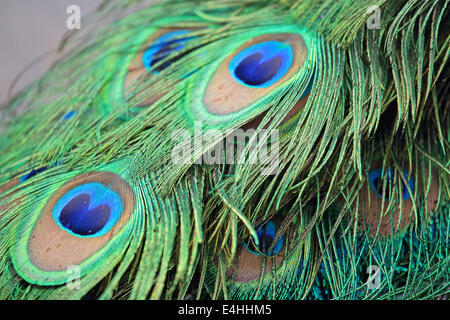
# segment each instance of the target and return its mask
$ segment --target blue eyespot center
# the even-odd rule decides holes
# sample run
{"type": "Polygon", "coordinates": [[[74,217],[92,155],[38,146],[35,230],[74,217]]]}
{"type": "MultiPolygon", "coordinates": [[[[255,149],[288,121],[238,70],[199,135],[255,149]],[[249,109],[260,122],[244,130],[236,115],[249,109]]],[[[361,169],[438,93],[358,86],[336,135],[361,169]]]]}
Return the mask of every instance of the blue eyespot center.
{"type": "Polygon", "coordinates": [[[240,84],[251,87],[262,88],[266,88],[272,85],[278,81],[287,73],[293,62],[293,52],[291,46],[286,43],[278,41],[267,41],[248,47],[235,56],[229,64],[229,71],[240,84]]]}
{"type": "MultiPolygon", "coordinates": [[[[382,169],[375,169],[369,173],[369,182],[371,187],[380,199],[382,199],[383,193],[383,183],[384,175],[382,169]]],[[[407,171],[403,171],[402,188],[402,200],[404,201],[408,200],[411,196],[409,191],[414,192],[415,185],[414,180],[407,171]],[[407,185],[404,183],[403,178],[407,183],[407,185]]],[[[385,174],[386,176],[386,184],[384,192],[385,199],[387,202],[391,198],[390,193],[393,189],[394,185],[394,172],[393,168],[388,168],[385,174]]]]}
{"type": "Polygon", "coordinates": [[[282,61],[280,57],[275,57],[265,62],[261,62],[263,57],[262,53],[258,52],[251,55],[242,60],[235,70],[235,74],[237,77],[248,85],[253,86],[258,86],[263,84],[271,79],[275,76],[279,69],[282,61]]]}
{"type": "Polygon", "coordinates": [[[84,236],[94,234],[96,233],[104,227],[110,216],[111,210],[109,206],[105,204],[96,207],[90,210],[89,207],[91,200],[90,195],[85,193],[76,197],[67,204],[64,207],[60,215],[59,220],[64,227],[79,235],[83,235],[84,236]]]}
{"type": "Polygon", "coordinates": [[[282,250],[284,242],[283,237],[280,237],[274,245],[274,242],[277,228],[275,222],[269,221],[263,226],[259,225],[256,229],[258,230],[257,234],[259,241],[259,246],[257,247],[255,246],[253,241],[248,241],[243,244],[247,249],[247,250],[256,255],[261,255],[261,253],[267,256],[274,256],[278,254],[282,250]]]}
{"type": "Polygon", "coordinates": [[[147,70],[153,72],[151,73],[157,74],[165,69],[171,65],[175,60],[181,57],[177,57],[173,59],[169,59],[163,63],[158,65],[161,61],[167,59],[171,55],[177,51],[182,50],[186,46],[186,42],[196,37],[186,37],[186,35],[192,31],[188,30],[179,30],[167,33],[155,40],[155,41],[151,46],[147,48],[143,55],[142,60],[143,64],[147,70]]]}
{"type": "Polygon", "coordinates": [[[75,236],[84,237],[98,237],[104,235],[113,227],[120,217],[123,209],[120,197],[117,193],[99,183],[89,183],[74,188],[62,196],[53,208],[52,215],[57,224],[63,229],[75,236]]]}

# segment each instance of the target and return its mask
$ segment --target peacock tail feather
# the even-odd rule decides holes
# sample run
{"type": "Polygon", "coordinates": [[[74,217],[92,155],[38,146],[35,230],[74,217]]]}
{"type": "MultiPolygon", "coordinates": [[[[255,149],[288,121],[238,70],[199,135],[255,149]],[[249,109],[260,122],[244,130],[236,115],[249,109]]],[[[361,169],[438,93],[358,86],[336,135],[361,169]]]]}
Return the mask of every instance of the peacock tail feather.
{"type": "Polygon", "coordinates": [[[1,107],[1,115],[8,122],[0,138],[0,299],[433,299],[450,292],[449,221],[450,181],[450,140],[449,75],[446,68],[450,53],[448,1],[404,0],[354,1],[342,0],[267,0],[163,1],[149,5],[144,0],[106,1],[85,21],[93,28],[66,36],[58,50],[61,57],[44,76],[1,107]],[[377,9],[381,12],[380,26],[369,29],[369,20],[377,9]]]}

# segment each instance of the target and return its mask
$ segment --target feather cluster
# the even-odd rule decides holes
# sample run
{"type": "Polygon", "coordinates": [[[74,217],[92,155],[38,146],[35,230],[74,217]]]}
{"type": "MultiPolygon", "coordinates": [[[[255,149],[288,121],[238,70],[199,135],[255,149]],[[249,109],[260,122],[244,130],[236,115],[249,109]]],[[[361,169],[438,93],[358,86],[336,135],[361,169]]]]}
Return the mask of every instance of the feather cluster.
{"type": "MultiPolygon", "coordinates": [[[[95,28],[87,34],[71,34],[60,44],[61,58],[45,75],[1,108],[1,116],[8,120],[0,139],[0,299],[15,299],[431,299],[450,292],[450,157],[450,118],[448,61],[450,54],[448,1],[404,0],[355,1],[343,0],[265,0],[163,1],[150,5],[141,0],[107,1],[88,20],[95,28]],[[286,42],[291,46],[293,59],[286,74],[265,89],[235,83],[228,61],[258,41],[286,42]],[[106,235],[83,236],[62,228],[57,214],[74,214],[75,224],[98,219],[100,204],[116,208],[100,196],[89,204],[67,206],[72,188],[90,183],[99,184],[120,198],[123,215],[106,235]],[[226,140],[229,136],[251,125],[249,144],[226,140]],[[377,9],[381,14],[378,28],[368,28],[367,21],[377,9]],[[145,52],[155,54],[149,66],[140,65],[145,52]],[[275,234],[261,228],[271,220],[277,225],[275,234]],[[158,43],[162,35],[178,30],[168,42],[158,43]],[[184,151],[181,163],[174,161],[174,150],[184,151]],[[273,255],[278,240],[283,239],[283,249],[273,255]],[[381,172],[376,181],[368,176],[373,172],[381,172]],[[371,278],[369,270],[376,270],[377,278],[371,278]],[[265,161],[257,161],[266,149],[265,161]]],[[[258,56],[249,57],[245,70],[261,70],[263,64],[258,56]]]]}

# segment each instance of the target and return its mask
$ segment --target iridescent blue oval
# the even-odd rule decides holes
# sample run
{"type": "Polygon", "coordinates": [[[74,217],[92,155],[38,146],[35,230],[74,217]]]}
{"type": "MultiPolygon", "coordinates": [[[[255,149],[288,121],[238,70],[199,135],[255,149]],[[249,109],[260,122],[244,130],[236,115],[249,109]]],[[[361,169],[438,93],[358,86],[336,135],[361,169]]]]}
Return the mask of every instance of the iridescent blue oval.
{"type": "Polygon", "coordinates": [[[189,30],[179,30],[170,32],[163,35],[154,41],[145,51],[142,57],[143,64],[147,70],[155,74],[157,74],[168,67],[173,62],[169,60],[164,63],[159,65],[155,67],[159,62],[165,59],[172,54],[177,51],[182,50],[185,46],[187,41],[188,41],[196,37],[186,37],[186,35],[192,31],[189,30]]]}
{"type": "Polygon", "coordinates": [[[122,200],[118,194],[112,190],[99,183],[88,183],[76,187],[69,191],[60,198],[55,205],[52,211],[52,216],[56,223],[63,229],[75,236],[82,237],[99,237],[105,235],[116,223],[120,217],[123,210],[122,200]]]}
{"type": "Polygon", "coordinates": [[[256,44],[245,49],[236,55],[231,61],[229,65],[229,71],[240,84],[250,87],[261,88],[266,88],[272,85],[278,81],[287,73],[293,62],[293,51],[291,47],[288,43],[277,41],[267,41],[256,44]]]}

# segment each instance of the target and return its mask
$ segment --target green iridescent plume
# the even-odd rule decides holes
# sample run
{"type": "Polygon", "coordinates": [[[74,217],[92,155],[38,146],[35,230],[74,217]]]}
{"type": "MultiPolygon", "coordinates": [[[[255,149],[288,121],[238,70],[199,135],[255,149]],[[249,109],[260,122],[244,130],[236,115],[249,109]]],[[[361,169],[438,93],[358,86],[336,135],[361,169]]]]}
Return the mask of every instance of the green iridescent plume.
{"type": "Polygon", "coordinates": [[[448,254],[450,181],[450,121],[448,63],[450,48],[448,1],[403,0],[355,1],[342,0],[218,1],[163,1],[149,6],[143,0],[107,1],[85,21],[89,28],[69,35],[60,44],[61,57],[46,74],[2,107],[1,114],[8,123],[0,138],[0,299],[391,299],[435,298],[449,291],[449,258],[448,254]],[[368,269],[381,271],[376,279],[369,278],[368,269]]]}

